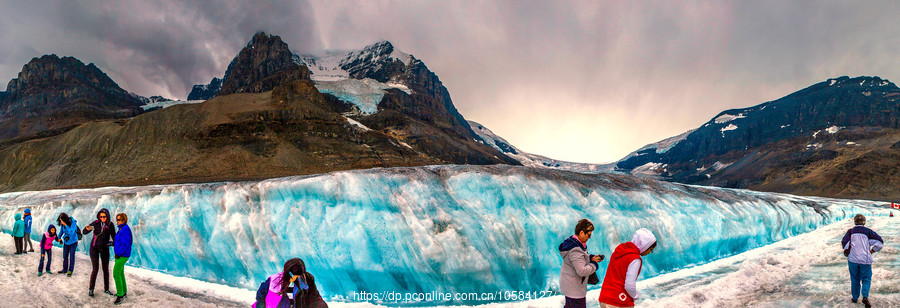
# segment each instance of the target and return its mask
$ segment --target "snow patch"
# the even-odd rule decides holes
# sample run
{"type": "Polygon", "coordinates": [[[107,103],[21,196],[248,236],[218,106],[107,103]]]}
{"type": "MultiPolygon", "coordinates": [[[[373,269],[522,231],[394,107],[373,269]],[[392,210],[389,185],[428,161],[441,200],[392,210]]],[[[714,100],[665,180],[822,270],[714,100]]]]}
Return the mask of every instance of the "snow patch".
{"type": "Polygon", "coordinates": [[[836,126],[832,126],[826,129],[825,130],[825,131],[831,134],[834,134],[838,132],[843,128],[841,127],[836,126]]]}
{"type": "Polygon", "coordinates": [[[834,79],[829,79],[830,83],[829,84],[829,86],[835,85],[834,84],[838,81],[834,79]]]}
{"type": "Polygon", "coordinates": [[[747,117],[742,113],[735,115],[728,114],[724,114],[718,117],[714,120],[716,124],[721,124],[729,122],[733,120],[747,117]]]}
{"type": "Polygon", "coordinates": [[[711,168],[711,169],[715,171],[719,171],[731,165],[733,163],[729,163],[725,164],[719,161],[716,161],[711,168]]]}
{"type": "Polygon", "coordinates": [[[369,78],[363,79],[346,79],[330,81],[320,80],[314,80],[314,85],[321,93],[325,93],[333,95],[342,100],[357,106],[363,114],[373,114],[377,112],[377,107],[384,95],[386,89],[397,88],[409,94],[409,89],[406,87],[399,88],[397,84],[385,84],[369,78]]]}
{"type": "Polygon", "coordinates": [[[344,119],[349,123],[360,128],[365,131],[371,131],[371,129],[369,128],[357,121],[345,116],[344,119]]]}
{"type": "Polygon", "coordinates": [[[161,101],[149,103],[141,106],[144,111],[154,108],[165,108],[170,107],[175,105],[186,104],[196,104],[204,102],[205,100],[173,100],[169,101],[161,101]]]}
{"type": "Polygon", "coordinates": [[[651,162],[645,164],[637,167],[632,170],[631,173],[634,174],[646,175],[657,176],[662,172],[666,171],[667,164],[651,162]]]}
{"type": "Polygon", "coordinates": [[[679,143],[685,139],[692,133],[697,129],[691,129],[681,134],[671,137],[662,140],[654,143],[648,144],[629,154],[621,160],[624,160],[633,157],[640,156],[648,153],[642,153],[649,149],[655,149],[655,153],[660,154],[664,153],[668,151],[679,143]]]}
{"type": "Polygon", "coordinates": [[[738,128],[739,127],[733,124],[729,124],[729,125],[719,130],[721,131],[723,139],[725,136],[725,132],[734,130],[738,128]]]}
{"type": "Polygon", "coordinates": [[[788,127],[792,125],[790,124],[786,124],[788,125],[781,125],[780,128],[783,128],[781,129],[788,127]]]}

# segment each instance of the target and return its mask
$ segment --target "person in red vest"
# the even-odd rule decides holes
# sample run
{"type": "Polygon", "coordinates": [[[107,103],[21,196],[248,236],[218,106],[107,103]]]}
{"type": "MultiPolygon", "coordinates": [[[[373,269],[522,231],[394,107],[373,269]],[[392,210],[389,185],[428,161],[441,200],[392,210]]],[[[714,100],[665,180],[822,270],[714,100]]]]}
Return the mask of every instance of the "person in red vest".
{"type": "Polygon", "coordinates": [[[639,294],[636,287],[636,282],[642,268],[643,263],[641,257],[650,254],[655,248],[657,244],[656,238],[649,229],[641,228],[635,232],[631,242],[622,243],[617,246],[610,258],[609,264],[601,287],[601,292],[598,299],[602,308],[615,307],[632,307],[635,305],[634,300],[638,298],[639,294]]]}

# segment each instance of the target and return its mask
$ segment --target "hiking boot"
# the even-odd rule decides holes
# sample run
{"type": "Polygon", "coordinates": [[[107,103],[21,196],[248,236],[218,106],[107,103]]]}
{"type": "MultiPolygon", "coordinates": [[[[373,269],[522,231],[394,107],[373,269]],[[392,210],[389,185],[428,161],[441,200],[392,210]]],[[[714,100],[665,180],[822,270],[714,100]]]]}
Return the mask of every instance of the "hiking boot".
{"type": "Polygon", "coordinates": [[[42,272],[38,272],[37,276],[40,277],[43,273],[42,272]]]}
{"type": "Polygon", "coordinates": [[[56,273],[61,274],[63,274],[67,272],[65,270],[61,270],[56,273]]]}
{"type": "Polygon", "coordinates": [[[122,296],[117,296],[115,301],[114,302],[115,306],[116,305],[120,304],[123,300],[124,299],[124,295],[122,296]]]}
{"type": "Polygon", "coordinates": [[[851,302],[854,303],[858,303],[858,300],[856,299],[851,299],[851,302]]]}
{"type": "Polygon", "coordinates": [[[46,272],[47,274],[51,274],[53,273],[49,270],[47,270],[46,272]]]}
{"type": "Polygon", "coordinates": [[[864,297],[862,300],[862,302],[865,306],[865,308],[871,308],[871,305],[867,297],[864,297]]]}
{"type": "Polygon", "coordinates": [[[115,294],[110,292],[109,290],[105,290],[104,293],[112,296],[116,296],[115,294]]]}
{"type": "Polygon", "coordinates": [[[35,250],[32,249],[28,250],[28,252],[35,252],[33,251],[35,250]]]}
{"type": "Polygon", "coordinates": [[[89,294],[87,294],[91,297],[95,296],[94,295],[94,291],[93,290],[89,290],[89,294]]]}
{"type": "Polygon", "coordinates": [[[72,276],[72,272],[70,271],[67,272],[67,277],[71,277],[72,276]]]}

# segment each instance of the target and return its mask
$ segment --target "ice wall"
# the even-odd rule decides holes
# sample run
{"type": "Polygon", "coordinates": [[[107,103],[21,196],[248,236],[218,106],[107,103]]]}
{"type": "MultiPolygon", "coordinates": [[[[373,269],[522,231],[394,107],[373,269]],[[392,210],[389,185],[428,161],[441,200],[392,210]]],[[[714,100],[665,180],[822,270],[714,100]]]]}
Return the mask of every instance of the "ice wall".
{"type": "MultiPolygon", "coordinates": [[[[35,215],[32,239],[39,240],[44,229],[60,212],[73,213],[82,227],[93,220],[100,207],[128,214],[135,239],[130,265],[216,282],[255,289],[268,275],[280,270],[286,258],[302,257],[326,298],[348,296],[353,292],[475,292],[556,290],[560,263],[557,245],[572,234],[576,220],[589,217],[597,227],[588,245],[590,252],[610,255],[616,244],[628,240],[638,227],[650,228],[659,239],[659,247],[648,257],[642,274],[646,277],[732,255],[808,231],[837,220],[850,218],[857,213],[887,215],[886,210],[872,208],[872,202],[803,197],[747,191],[689,186],[613,174],[587,175],[554,170],[504,166],[438,166],[338,172],[314,176],[281,178],[256,182],[222,183],[8,193],[0,195],[0,219],[4,233],[10,231],[14,214],[29,205],[35,215]]],[[[82,241],[79,252],[84,253],[88,241],[82,241]]],[[[88,263],[76,266],[88,271],[88,263]]]]}

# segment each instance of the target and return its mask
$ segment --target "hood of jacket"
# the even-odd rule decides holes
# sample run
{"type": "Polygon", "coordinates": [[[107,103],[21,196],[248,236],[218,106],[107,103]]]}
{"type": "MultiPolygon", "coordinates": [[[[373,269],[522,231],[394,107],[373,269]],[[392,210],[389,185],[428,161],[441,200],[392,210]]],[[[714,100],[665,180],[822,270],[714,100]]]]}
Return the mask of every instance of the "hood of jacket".
{"type": "Polygon", "coordinates": [[[636,231],[631,242],[635,244],[641,253],[645,252],[650,247],[657,241],[656,237],[652,233],[651,231],[645,228],[641,228],[636,231]]]}
{"type": "Polygon", "coordinates": [[[56,229],[55,225],[51,224],[50,224],[47,229],[48,234],[52,235],[50,236],[54,236],[58,233],[55,231],[50,232],[52,231],[50,230],[56,230],[56,229]]]}
{"type": "Polygon", "coordinates": [[[101,219],[100,218],[100,214],[102,213],[106,215],[107,219],[107,223],[111,221],[112,219],[110,215],[108,210],[105,208],[101,208],[103,209],[99,210],[96,216],[97,220],[101,219]]]}
{"type": "Polygon", "coordinates": [[[559,246],[559,251],[561,252],[568,251],[577,247],[581,248],[586,250],[586,245],[582,244],[578,239],[573,236],[572,236],[563,241],[559,246]]]}
{"type": "Polygon", "coordinates": [[[20,213],[16,213],[14,217],[15,220],[18,221],[22,219],[22,214],[20,213]]]}

